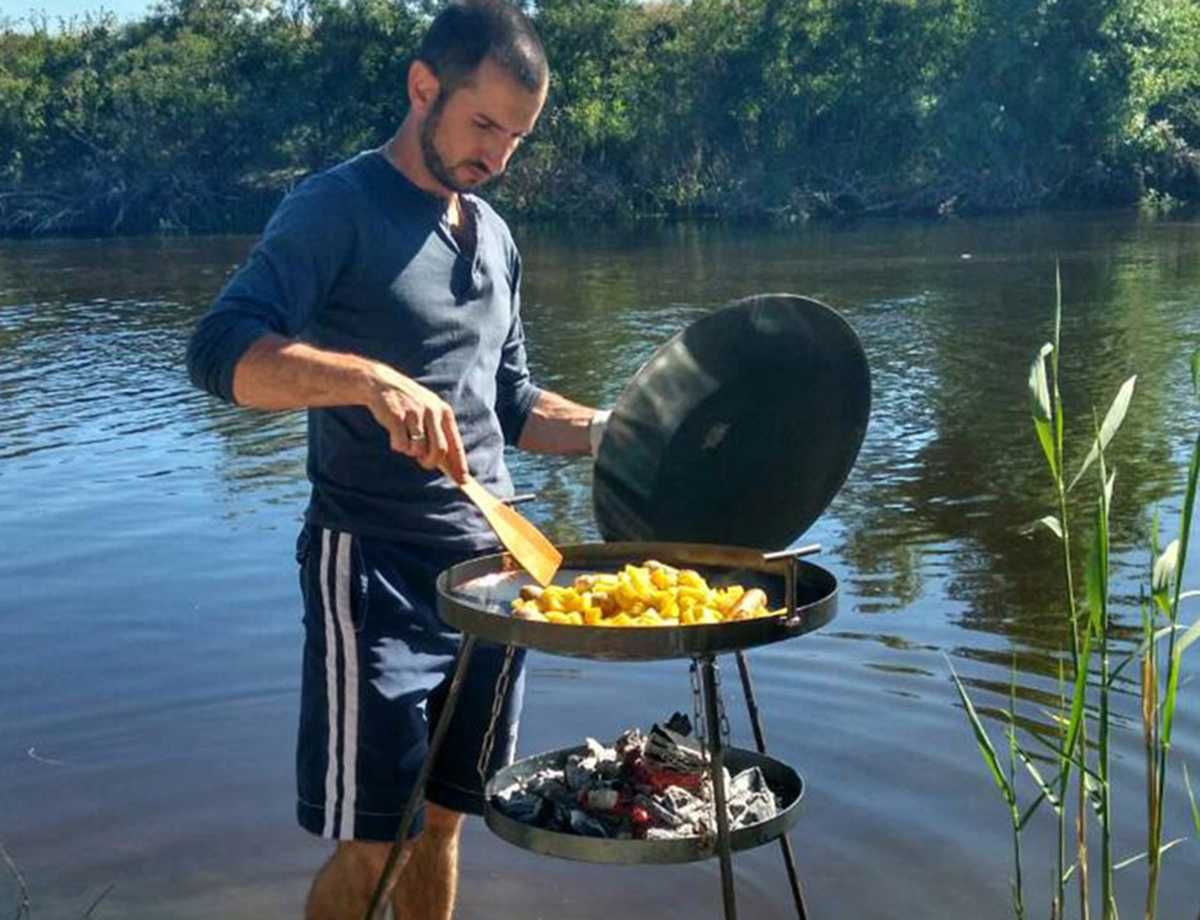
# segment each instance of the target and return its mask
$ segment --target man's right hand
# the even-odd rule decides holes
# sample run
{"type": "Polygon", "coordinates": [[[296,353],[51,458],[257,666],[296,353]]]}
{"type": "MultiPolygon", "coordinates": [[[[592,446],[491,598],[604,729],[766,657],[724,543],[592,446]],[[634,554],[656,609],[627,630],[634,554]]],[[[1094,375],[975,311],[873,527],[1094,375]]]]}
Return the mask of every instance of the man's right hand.
{"type": "Polygon", "coordinates": [[[440,469],[460,484],[469,473],[465,453],[452,408],[432,391],[385,365],[376,363],[371,367],[365,404],[377,422],[388,432],[390,445],[394,451],[413,458],[426,470],[440,469]]]}

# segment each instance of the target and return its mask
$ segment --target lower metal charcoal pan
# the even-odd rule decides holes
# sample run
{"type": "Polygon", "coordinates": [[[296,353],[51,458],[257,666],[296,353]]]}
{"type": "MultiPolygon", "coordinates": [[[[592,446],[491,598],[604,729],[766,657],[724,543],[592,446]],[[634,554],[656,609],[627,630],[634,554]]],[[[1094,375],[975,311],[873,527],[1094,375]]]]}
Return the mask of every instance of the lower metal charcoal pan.
{"type": "MultiPolygon", "coordinates": [[[[493,774],[486,787],[485,820],[490,829],[501,838],[521,848],[546,855],[577,861],[612,864],[670,864],[704,860],[717,854],[716,838],[686,838],[671,840],[627,840],[590,837],[548,830],[517,821],[502,812],[493,801],[499,791],[546,768],[561,768],[570,754],[586,752],[585,745],[543,753],[517,762],[493,774]]],[[[770,820],[734,831],[730,835],[731,851],[755,848],[780,837],[796,824],[804,788],[803,778],[787,765],[768,756],[737,748],[727,748],[724,754],[725,767],[731,775],[755,766],[760,768],[769,787],[782,801],[779,812],[770,820]]]]}
{"type": "MultiPolygon", "coordinates": [[[[780,616],[709,625],[637,627],[573,626],[523,620],[512,616],[509,607],[523,586],[535,583],[508,554],[502,553],[469,560],[444,570],[437,579],[439,614],[448,625],[492,643],[537,649],[551,654],[605,660],[646,660],[703,657],[773,643],[815,630],[829,622],[836,612],[837,581],[829,571],[809,562],[796,562],[795,617],[780,616]]],[[[768,560],[756,549],[698,544],[632,542],[579,544],[560,547],[564,558],[553,583],[569,586],[579,574],[618,571],[627,563],[640,564],[652,559],[681,568],[695,568],[713,587],[734,584],[764,589],[772,608],[786,607],[786,560],[768,560]]]]}

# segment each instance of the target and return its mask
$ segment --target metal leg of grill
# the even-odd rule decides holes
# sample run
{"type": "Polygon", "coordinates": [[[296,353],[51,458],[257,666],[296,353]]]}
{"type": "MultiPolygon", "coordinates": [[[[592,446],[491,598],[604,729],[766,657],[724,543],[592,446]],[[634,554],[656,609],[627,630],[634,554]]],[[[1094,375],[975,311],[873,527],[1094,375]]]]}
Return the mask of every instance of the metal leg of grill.
{"type": "MultiPolygon", "coordinates": [[[[736,655],[739,671],[745,695],[751,724],[757,749],[760,754],[766,754],[766,745],[759,711],[747,661],[744,652],[738,651],[736,655]]],[[[788,835],[785,833],[779,837],[784,863],[795,904],[798,917],[802,920],[806,920],[808,916],[801,886],[795,864],[794,854],[788,835]]]]}
{"type": "Polygon", "coordinates": [[[720,867],[724,913],[725,920],[736,920],[737,912],[731,853],[731,842],[724,779],[724,742],[721,736],[721,725],[714,657],[708,656],[700,659],[700,672],[709,747],[709,758],[716,814],[717,834],[717,845],[720,867]]]}
{"type": "Polygon", "coordinates": [[[403,812],[397,834],[379,878],[364,920],[373,920],[385,898],[389,883],[417,809],[424,800],[425,789],[432,766],[441,748],[460,695],[463,683],[476,642],[475,636],[465,634],[447,696],[413,789],[403,812]]]}

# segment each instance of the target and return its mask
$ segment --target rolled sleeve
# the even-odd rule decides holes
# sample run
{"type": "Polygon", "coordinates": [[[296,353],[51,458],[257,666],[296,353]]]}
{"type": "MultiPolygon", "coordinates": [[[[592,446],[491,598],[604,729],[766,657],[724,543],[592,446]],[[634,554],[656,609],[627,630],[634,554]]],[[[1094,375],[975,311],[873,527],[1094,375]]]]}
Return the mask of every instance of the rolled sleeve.
{"type": "Polygon", "coordinates": [[[189,342],[187,352],[187,364],[189,376],[194,385],[210,394],[228,402],[235,402],[233,391],[234,372],[239,361],[252,344],[271,330],[263,321],[250,316],[239,316],[231,310],[213,310],[200,320],[189,342]]]}
{"type": "Polygon", "coordinates": [[[282,201],[244,265],[232,276],[194,330],[187,347],[187,366],[190,379],[198,388],[233,403],[233,377],[238,363],[252,344],[268,332],[294,338],[302,333],[314,311],[328,299],[354,247],[354,230],[346,200],[350,188],[334,177],[324,174],[309,179],[282,201]]]}

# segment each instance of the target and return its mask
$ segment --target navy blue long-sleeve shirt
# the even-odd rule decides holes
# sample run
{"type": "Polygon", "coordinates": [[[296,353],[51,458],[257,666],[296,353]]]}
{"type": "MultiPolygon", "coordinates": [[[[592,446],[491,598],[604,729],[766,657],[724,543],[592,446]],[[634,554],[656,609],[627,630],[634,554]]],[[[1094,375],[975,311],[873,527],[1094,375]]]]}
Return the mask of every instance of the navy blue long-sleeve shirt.
{"type": "MultiPolygon", "coordinates": [[[[231,403],[234,368],[249,346],[268,331],[319,347],[380,360],[433,391],[453,408],[472,474],[497,495],[512,495],[512,485],[502,454],[505,442],[515,444],[539,392],[529,379],[519,309],[520,258],[506,224],[485,202],[469,194],[460,198],[475,216],[475,254],[462,251],[449,230],[445,201],[422,191],[374,150],[307,179],[280,204],[246,263],[233,275],[193,333],[186,356],[194,384],[231,403]]],[[[483,551],[496,543],[484,519],[446,476],[422,469],[414,460],[390,450],[387,433],[363,406],[308,409],[308,473],[313,488],[305,519],[323,527],[454,550],[483,551]]]]}

